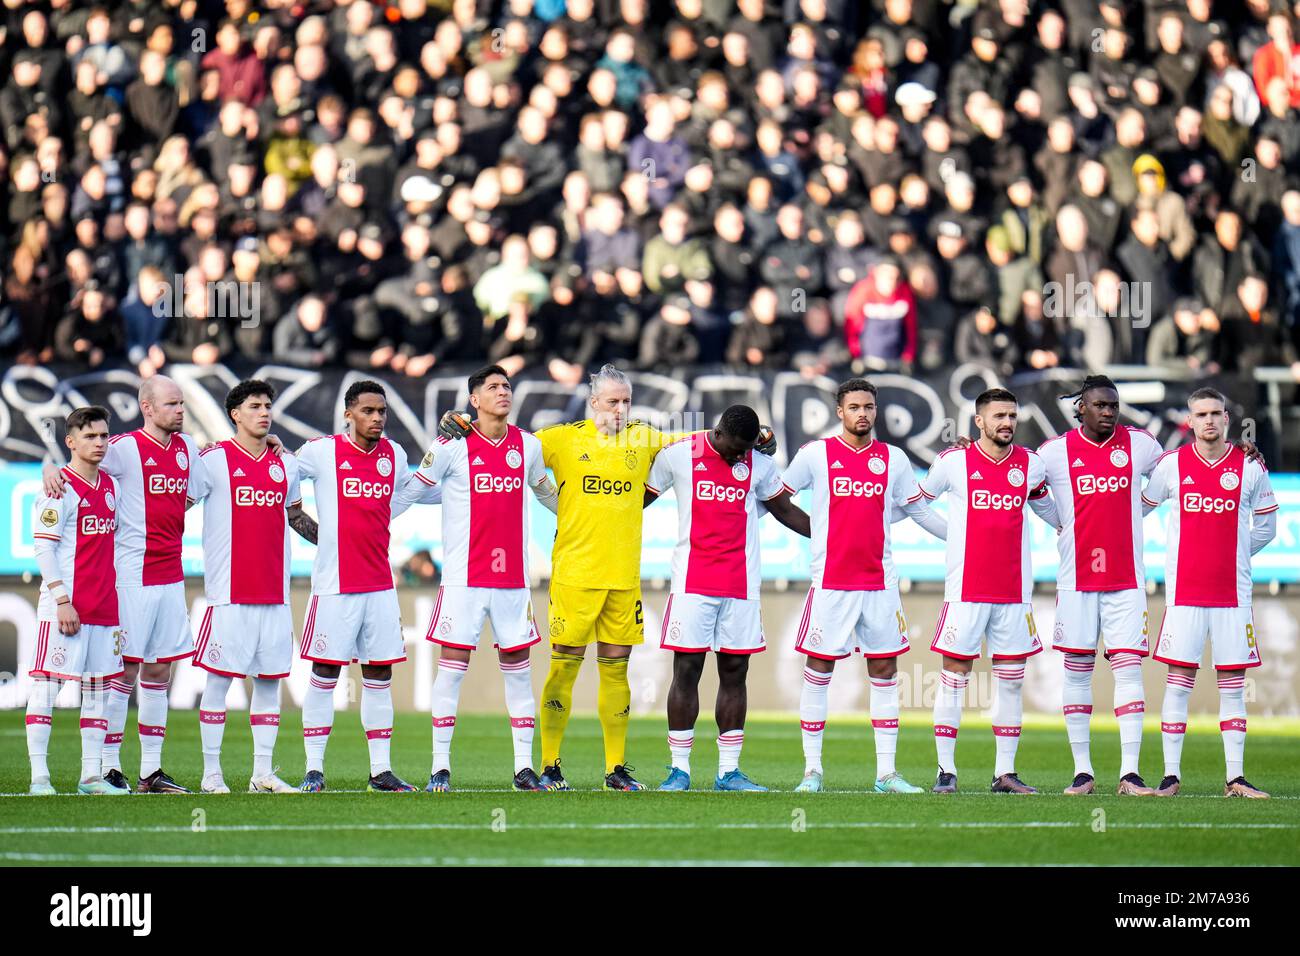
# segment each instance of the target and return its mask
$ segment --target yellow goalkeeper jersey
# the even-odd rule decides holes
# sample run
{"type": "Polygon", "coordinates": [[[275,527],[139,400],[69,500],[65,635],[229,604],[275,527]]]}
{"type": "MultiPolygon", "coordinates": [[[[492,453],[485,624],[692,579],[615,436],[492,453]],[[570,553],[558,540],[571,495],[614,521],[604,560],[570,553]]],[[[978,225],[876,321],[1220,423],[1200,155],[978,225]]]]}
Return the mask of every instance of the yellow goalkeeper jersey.
{"type": "Polygon", "coordinates": [[[552,558],[552,581],[569,587],[622,590],[639,587],[644,489],[652,463],[659,450],[685,434],[666,433],[633,419],[618,436],[606,437],[591,419],[544,428],[535,433],[542,446],[545,463],[553,472],[559,492],[557,529],[552,558]]]}

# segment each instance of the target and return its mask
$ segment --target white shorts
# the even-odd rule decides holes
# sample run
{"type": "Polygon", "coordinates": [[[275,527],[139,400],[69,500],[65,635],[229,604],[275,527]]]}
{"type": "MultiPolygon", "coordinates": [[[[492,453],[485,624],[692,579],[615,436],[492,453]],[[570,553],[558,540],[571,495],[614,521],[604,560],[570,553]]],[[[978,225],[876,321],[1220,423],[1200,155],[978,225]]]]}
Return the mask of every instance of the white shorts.
{"type": "Polygon", "coordinates": [[[211,673],[234,678],[254,677],[262,679],[277,679],[289,676],[293,654],[293,621],[289,604],[273,605],[228,604],[207,607],[196,631],[198,635],[193,663],[211,673]]]}
{"type": "Polygon", "coordinates": [[[844,659],[856,651],[869,659],[896,657],[908,651],[907,628],[898,589],[894,587],[888,589],[854,591],[810,588],[804,607],[796,643],[796,650],[805,655],[826,660],[844,659]]]}
{"type": "Polygon", "coordinates": [[[441,645],[476,651],[485,620],[491,620],[495,647],[504,651],[515,651],[530,647],[541,640],[533,615],[530,590],[526,588],[490,588],[447,585],[440,588],[425,640],[441,645]]]}
{"type": "Polygon", "coordinates": [[[1232,670],[1256,667],[1261,664],[1261,652],[1254,628],[1251,607],[1207,607],[1173,606],[1167,608],[1162,619],[1157,648],[1152,659],[1166,664],[1194,668],[1200,667],[1207,633],[1211,640],[1213,667],[1232,670]]]}
{"type": "Polygon", "coordinates": [[[404,639],[396,590],[392,588],[380,591],[312,596],[305,621],[300,656],[304,659],[319,663],[345,666],[352,662],[380,666],[406,661],[404,639]]]}
{"type": "Polygon", "coordinates": [[[672,593],[669,598],[661,629],[661,647],[672,651],[702,653],[711,650],[716,653],[751,654],[765,650],[759,600],[741,599],[681,593],[672,593]]]}
{"type": "Polygon", "coordinates": [[[57,621],[39,620],[36,649],[29,674],[33,677],[45,677],[74,680],[117,677],[123,673],[122,649],[125,644],[125,630],[119,626],[82,624],[76,635],[66,636],[60,633],[57,621]]]}
{"type": "Polygon", "coordinates": [[[1023,659],[1041,652],[1043,648],[1039,639],[1029,603],[954,602],[945,602],[930,649],[948,657],[971,660],[981,657],[981,641],[986,635],[989,654],[993,661],[1023,659]]]}
{"type": "Polygon", "coordinates": [[[194,637],[191,631],[183,581],[163,585],[118,587],[119,618],[127,636],[127,644],[123,654],[124,660],[137,663],[166,663],[190,657],[194,654],[194,637]]]}
{"type": "Polygon", "coordinates": [[[1137,653],[1144,657],[1149,654],[1148,635],[1149,626],[1145,592],[1141,589],[1105,592],[1061,590],[1057,592],[1056,615],[1053,637],[1053,649],[1069,653],[1094,655],[1100,638],[1104,637],[1106,655],[1120,650],[1137,653]]]}

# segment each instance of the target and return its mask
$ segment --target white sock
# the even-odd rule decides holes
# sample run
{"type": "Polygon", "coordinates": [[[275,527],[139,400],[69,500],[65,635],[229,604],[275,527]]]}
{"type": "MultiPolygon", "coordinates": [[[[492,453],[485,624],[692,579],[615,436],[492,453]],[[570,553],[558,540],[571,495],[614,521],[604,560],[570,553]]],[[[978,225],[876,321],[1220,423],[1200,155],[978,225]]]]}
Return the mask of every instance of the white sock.
{"type": "Polygon", "coordinates": [[[461,686],[467,672],[468,662],[443,659],[439,663],[433,687],[432,703],[433,753],[432,773],[450,769],[449,755],[454,732],[461,686]]]}
{"type": "Polygon", "coordinates": [[[1120,777],[1138,773],[1145,709],[1141,656],[1131,652],[1117,652],[1111,656],[1110,662],[1115,684],[1115,714],[1118,720],[1121,746],[1121,760],[1120,777]]]}
{"type": "Polygon", "coordinates": [[[1166,688],[1161,715],[1162,739],[1165,770],[1165,776],[1180,777],[1181,754],[1186,733],[1188,706],[1195,680],[1195,673],[1188,675],[1170,673],[1167,677],[1166,688]]]}
{"type": "Polygon", "coordinates": [[[970,674],[962,674],[944,669],[940,671],[941,680],[936,692],[933,715],[938,767],[943,772],[956,773],[955,754],[955,744],[961,721],[962,705],[970,674]]]}
{"type": "Polygon", "coordinates": [[[1066,653],[1064,659],[1063,712],[1076,775],[1083,773],[1094,775],[1090,757],[1090,720],[1093,708],[1092,683],[1095,661],[1092,655],[1066,653]]]}
{"type": "Polygon", "coordinates": [[[138,713],[138,729],[141,747],[140,774],[141,779],[146,778],[161,768],[161,758],[168,716],[168,699],[169,681],[157,683],[141,680],[138,713]]]}
{"type": "Polygon", "coordinates": [[[322,677],[312,672],[302,707],[303,736],[306,755],[306,771],[323,771],[325,753],[334,718],[334,693],[338,677],[322,677]]]}
{"type": "Polygon", "coordinates": [[[372,777],[391,769],[390,754],[394,710],[391,691],[391,679],[383,680],[362,678],[361,719],[366,734],[372,777]]]}
{"type": "Polygon", "coordinates": [[[992,719],[996,750],[995,777],[1015,772],[1015,760],[1021,730],[1023,711],[1022,691],[1025,668],[1024,659],[1010,661],[994,661],[993,672],[997,679],[992,719]]]}
{"type": "Polygon", "coordinates": [[[1220,702],[1220,726],[1225,756],[1226,770],[1226,780],[1231,781],[1243,775],[1244,751],[1247,728],[1245,701],[1245,671],[1221,673],[1217,676],[1220,702]]]}
{"type": "Polygon", "coordinates": [[[102,771],[106,772],[113,769],[121,770],[120,751],[125,728],[130,697],[134,689],[134,685],[126,682],[122,677],[109,679],[106,707],[107,729],[102,757],[102,771]]]}
{"type": "Polygon", "coordinates": [[[233,678],[208,672],[200,704],[200,729],[204,768],[204,776],[221,773],[221,752],[226,720],[226,699],[233,678]]]}
{"type": "Polygon", "coordinates": [[[26,712],[26,735],[32,782],[48,782],[50,777],[48,766],[48,746],[52,728],[52,714],[55,700],[61,686],[61,681],[55,679],[35,678],[29,693],[26,712]]]}
{"type": "Polygon", "coordinates": [[[717,740],[719,763],[718,777],[721,777],[732,771],[737,770],[744,738],[743,728],[719,733],[717,740]]]}
{"type": "Polygon", "coordinates": [[[805,665],[800,701],[800,718],[803,749],[805,757],[805,774],[812,772],[823,773],[822,754],[824,729],[828,711],[828,692],[832,674],[819,672],[805,665]]]}
{"type": "Polygon", "coordinates": [[[528,658],[513,664],[499,663],[503,677],[506,703],[509,716],[514,749],[514,773],[532,767],[533,746],[536,718],[536,708],[531,681],[530,662],[528,658]]]}
{"type": "Polygon", "coordinates": [[[250,708],[250,721],[254,752],[253,776],[260,777],[274,772],[273,756],[280,723],[280,680],[254,678],[250,708]]]}
{"type": "Polygon", "coordinates": [[[668,730],[668,743],[670,751],[672,767],[679,769],[689,776],[690,772],[690,757],[693,746],[694,736],[694,728],[690,728],[683,730],[668,730]]]}
{"type": "Polygon", "coordinates": [[[82,746],[82,780],[88,781],[101,776],[103,743],[107,727],[106,711],[106,688],[102,682],[85,680],[82,684],[80,727],[82,746]]]}
{"type": "Polygon", "coordinates": [[[870,710],[876,753],[876,779],[882,779],[896,771],[895,763],[898,734],[899,710],[899,686],[897,677],[887,678],[870,678],[870,710]]]}

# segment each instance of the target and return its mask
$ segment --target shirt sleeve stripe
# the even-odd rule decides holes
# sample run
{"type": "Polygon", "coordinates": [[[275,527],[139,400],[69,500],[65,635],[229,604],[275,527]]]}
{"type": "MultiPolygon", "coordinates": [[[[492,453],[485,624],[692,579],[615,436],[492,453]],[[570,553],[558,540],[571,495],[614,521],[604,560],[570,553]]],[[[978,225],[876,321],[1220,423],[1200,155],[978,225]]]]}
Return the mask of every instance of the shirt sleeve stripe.
{"type": "Polygon", "coordinates": [[[645,488],[655,494],[658,495],[662,494],[661,490],[655,488],[646,482],[645,488]]]}
{"type": "Polygon", "coordinates": [[[418,471],[414,473],[416,478],[427,485],[431,487],[436,485],[436,482],[433,481],[424,476],[423,474],[418,471]]]}
{"type": "Polygon", "coordinates": [[[935,500],[936,496],[931,494],[922,487],[920,490],[921,495],[930,500],[935,500]]]}
{"type": "Polygon", "coordinates": [[[57,541],[61,540],[61,536],[41,533],[34,533],[32,537],[57,541]]]}
{"type": "Polygon", "coordinates": [[[1255,508],[1254,514],[1264,514],[1273,512],[1278,510],[1279,506],[1277,503],[1269,507],[1256,509],[1255,508]]]}
{"type": "Polygon", "coordinates": [[[917,494],[911,497],[906,500],[906,504],[914,503],[919,500],[924,496],[924,491],[918,490],[917,494]]]}
{"type": "Polygon", "coordinates": [[[1155,507],[1159,505],[1159,503],[1151,500],[1144,493],[1141,498],[1145,503],[1155,507]]]}

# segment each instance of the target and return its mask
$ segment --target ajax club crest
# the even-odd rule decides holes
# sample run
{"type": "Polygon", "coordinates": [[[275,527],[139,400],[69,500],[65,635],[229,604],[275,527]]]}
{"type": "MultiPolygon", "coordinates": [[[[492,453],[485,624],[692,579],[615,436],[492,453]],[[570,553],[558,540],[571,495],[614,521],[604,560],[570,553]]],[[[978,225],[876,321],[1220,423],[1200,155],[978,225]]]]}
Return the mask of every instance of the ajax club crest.
{"type": "Polygon", "coordinates": [[[522,457],[519,451],[513,448],[508,450],[505,457],[507,465],[511,468],[519,468],[522,463],[522,457]]]}
{"type": "Polygon", "coordinates": [[[1125,468],[1129,463],[1129,457],[1126,451],[1120,448],[1116,448],[1110,452],[1110,461],[1113,466],[1117,468],[1125,468]]]}
{"type": "Polygon", "coordinates": [[[387,477],[392,474],[393,466],[391,460],[387,458],[381,458],[377,461],[376,468],[380,476],[387,477]]]}
{"type": "Polygon", "coordinates": [[[1014,487],[1021,487],[1025,482],[1025,474],[1019,467],[1012,467],[1007,474],[1007,479],[1010,485],[1014,487]]]}
{"type": "Polygon", "coordinates": [[[1232,491],[1236,489],[1240,483],[1240,478],[1235,472],[1225,472],[1220,475],[1219,481],[1222,488],[1227,491],[1232,491]]]}
{"type": "Polygon", "coordinates": [[[282,468],[278,465],[272,464],[268,470],[268,474],[273,481],[278,483],[284,481],[285,477],[285,474],[282,468]]]}
{"type": "Polygon", "coordinates": [[[736,481],[744,481],[748,479],[750,474],[750,469],[748,465],[743,462],[738,462],[731,467],[732,474],[736,481]]]}
{"type": "Polygon", "coordinates": [[[868,462],[868,468],[873,474],[878,475],[884,474],[887,469],[887,465],[884,459],[879,457],[871,457],[868,462]]]}

